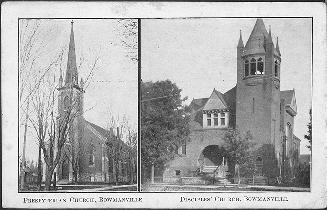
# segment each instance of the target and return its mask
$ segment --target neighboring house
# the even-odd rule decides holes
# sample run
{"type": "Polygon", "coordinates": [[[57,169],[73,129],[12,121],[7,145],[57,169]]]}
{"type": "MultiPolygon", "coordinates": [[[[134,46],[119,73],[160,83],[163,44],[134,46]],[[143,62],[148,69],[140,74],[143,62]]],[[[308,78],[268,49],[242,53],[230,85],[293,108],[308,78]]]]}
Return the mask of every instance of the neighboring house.
{"type": "Polygon", "coordinates": [[[224,93],[214,89],[208,98],[193,99],[190,105],[192,121],[190,123],[191,133],[187,142],[178,149],[178,153],[173,160],[167,164],[163,174],[164,181],[173,182],[184,176],[192,176],[199,171],[209,170],[210,166],[229,165],[229,171],[233,172],[234,164],[229,162],[223,147],[223,138],[227,130],[237,128],[243,137],[249,130],[255,143],[255,176],[274,178],[283,175],[286,162],[293,168],[298,164],[300,141],[294,134],[294,118],[297,113],[295,90],[280,90],[281,53],[279,49],[278,38],[275,46],[272,40],[271,31],[267,32],[262,18],[257,20],[251,34],[245,46],[244,46],[241,33],[237,47],[237,82],[236,86],[224,93]]]}
{"type": "Polygon", "coordinates": [[[71,183],[76,176],[78,182],[106,182],[111,183],[116,182],[136,182],[136,176],[137,164],[136,166],[137,157],[135,152],[121,140],[121,136],[118,127],[115,135],[113,129],[107,130],[85,120],[83,116],[84,109],[83,105],[84,101],[84,83],[82,79],[78,83],[78,72],[76,62],[75,45],[74,40],[73,23],[72,21],[66,73],[64,84],[62,75],[60,75],[59,84],[58,115],[58,123],[68,109],[71,105],[76,110],[78,114],[70,125],[69,134],[62,155],[62,160],[57,167],[56,173],[57,175],[57,180],[64,180],[71,183]]]}

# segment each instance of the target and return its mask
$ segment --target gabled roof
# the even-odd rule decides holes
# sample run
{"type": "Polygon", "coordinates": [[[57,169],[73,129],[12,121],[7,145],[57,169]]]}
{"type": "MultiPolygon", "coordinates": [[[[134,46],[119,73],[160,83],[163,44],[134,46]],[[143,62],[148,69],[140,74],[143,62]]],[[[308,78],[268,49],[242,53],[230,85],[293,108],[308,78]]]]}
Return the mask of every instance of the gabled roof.
{"type": "Polygon", "coordinates": [[[211,95],[207,101],[203,109],[204,110],[222,109],[227,109],[228,107],[228,106],[224,99],[223,94],[215,89],[214,89],[211,95]]]}
{"type": "Polygon", "coordinates": [[[201,98],[197,99],[193,99],[190,105],[192,107],[196,110],[204,106],[208,99],[209,98],[201,98]]]}
{"type": "Polygon", "coordinates": [[[285,100],[286,111],[290,111],[290,113],[293,117],[294,116],[297,114],[297,106],[296,101],[294,88],[293,90],[289,90],[281,91],[280,94],[280,98],[285,100]]]}
{"type": "MultiPolygon", "coordinates": [[[[97,135],[99,139],[103,141],[104,142],[108,140],[109,138],[112,141],[117,141],[117,139],[118,138],[112,138],[116,136],[117,135],[111,134],[110,135],[110,131],[103,128],[99,126],[85,120],[86,124],[87,124],[91,127],[91,131],[93,132],[92,130],[93,128],[96,132],[95,136],[96,135],[97,135]]],[[[123,143],[124,146],[128,147],[120,138],[118,141],[122,143],[123,143]]],[[[87,126],[86,127],[87,129],[87,126]]]]}
{"type": "Polygon", "coordinates": [[[280,94],[280,98],[285,100],[285,104],[291,104],[293,95],[294,95],[294,90],[283,90],[285,91],[281,91],[280,94]]]}

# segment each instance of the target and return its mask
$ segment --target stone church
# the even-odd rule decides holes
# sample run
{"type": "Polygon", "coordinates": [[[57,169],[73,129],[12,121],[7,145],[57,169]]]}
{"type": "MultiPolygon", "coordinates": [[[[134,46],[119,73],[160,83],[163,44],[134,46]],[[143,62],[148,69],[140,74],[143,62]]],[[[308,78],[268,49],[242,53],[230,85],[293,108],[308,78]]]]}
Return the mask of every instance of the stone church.
{"type": "Polygon", "coordinates": [[[115,182],[126,183],[136,183],[137,160],[137,156],[136,152],[122,141],[119,127],[115,133],[113,128],[107,130],[85,120],[83,116],[84,108],[83,100],[85,92],[83,78],[79,80],[78,71],[76,63],[75,45],[74,38],[73,23],[72,21],[67,64],[65,79],[60,75],[59,83],[58,114],[58,122],[65,114],[70,107],[77,113],[69,125],[68,136],[62,154],[61,161],[57,167],[56,171],[57,179],[62,182],[71,182],[77,178],[77,182],[102,182],[111,183],[115,182]]]}
{"type": "Polygon", "coordinates": [[[190,123],[191,131],[188,141],[178,149],[174,159],[168,163],[163,173],[164,182],[178,182],[183,178],[194,176],[195,172],[209,173],[220,167],[224,166],[230,174],[234,174],[234,164],[229,162],[223,148],[225,132],[231,129],[238,129],[243,137],[249,130],[255,143],[254,153],[255,165],[253,177],[257,177],[264,185],[285,175],[287,164],[290,168],[291,176],[294,176],[294,169],[298,163],[299,156],[300,140],[293,134],[294,124],[294,118],[297,114],[297,108],[295,94],[295,90],[280,90],[282,57],[278,41],[274,44],[272,39],[271,30],[267,31],[262,19],[257,19],[248,40],[244,46],[241,33],[237,47],[237,83],[233,88],[224,93],[214,89],[208,98],[193,99],[190,105],[192,119],[190,123]]]}

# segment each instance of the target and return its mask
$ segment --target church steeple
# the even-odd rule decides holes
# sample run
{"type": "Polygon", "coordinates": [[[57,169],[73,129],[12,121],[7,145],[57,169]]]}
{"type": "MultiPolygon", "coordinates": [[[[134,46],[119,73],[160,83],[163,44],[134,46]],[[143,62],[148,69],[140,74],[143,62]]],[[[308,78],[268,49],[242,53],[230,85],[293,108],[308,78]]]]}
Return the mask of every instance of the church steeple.
{"type": "Polygon", "coordinates": [[[240,34],[239,41],[237,47],[240,48],[244,48],[244,44],[243,43],[241,30],[240,29],[240,34]]]}
{"type": "Polygon", "coordinates": [[[71,29],[70,38],[68,55],[67,66],[65,81],[65,85],[74,84],[72,85],[77,85],[78,83],[78,75],[76,62],[75,45],[74,38],[73,23],[75,22],[71,21],[71,29]]]}

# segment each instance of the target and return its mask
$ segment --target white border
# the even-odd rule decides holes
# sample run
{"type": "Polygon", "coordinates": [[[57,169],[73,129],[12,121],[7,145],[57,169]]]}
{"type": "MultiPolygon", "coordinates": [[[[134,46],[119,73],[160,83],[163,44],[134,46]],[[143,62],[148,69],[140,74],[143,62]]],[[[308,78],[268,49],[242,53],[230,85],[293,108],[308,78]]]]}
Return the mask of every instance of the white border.
{"type": "Polygon", "coordinates": [[[179,2],[172,3],[160,2],[155,3],[117,2],[108,3],[104,2],[93,3],[89,2],[4,2],[1,7],[1,70],[2,120],[3,124],[2,141],[2,207],[51,208],[65,207],[102,208],[132,207],[137,208],[151,207],[156,208],[174,208],[178,207],[185,208],[321,208],[327,206],[326,177],[326,161],[327,157],[326,134],[326,112],[327,108],[325,104],[326,90],[326,7],[324,3],[240,3],[201,3],[179,2]],[[262,17],[313,17],[313,48],[314,52],[313,69],[313,153],[312,187],[310,192],[303,193],[295,192],[236,193],[137,193],[79,194],[39,193],[31,194],[17,193],[17,131],[18,124],[17,101],[17,59],[18,17],[23,18],[31,17],[36,18],[54,17],[59,18],[155,18],[178,17],[262,17]],[[142,202],[125,202],[87,203],[83,202],[73,203],[23,203],[23,198],[68,198],[73,197],[100,197],[128,197],[141,198],[142,202]],[[245,202],[243,195],[270,196],[285,196],[289,198],[287,202],[245,202]],[[199,198],[220,196],[225,198],[232,197],[243,198],[241,202],[194,201],[190,202],[180,202],[182,196],[190,198],[199,198]]]}

